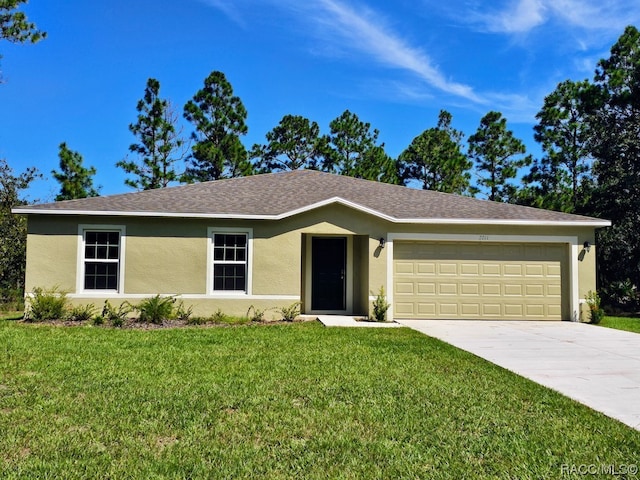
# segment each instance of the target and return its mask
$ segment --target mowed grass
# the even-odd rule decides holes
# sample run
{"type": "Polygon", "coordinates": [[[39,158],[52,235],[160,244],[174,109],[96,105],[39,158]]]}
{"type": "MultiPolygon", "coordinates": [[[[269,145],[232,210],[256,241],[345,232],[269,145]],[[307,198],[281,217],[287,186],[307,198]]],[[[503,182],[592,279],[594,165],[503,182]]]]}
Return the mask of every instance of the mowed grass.
{"type": "Polygon", "coordinates": [[[640,433],[555,393],[460,350],[407,329],[335,329],[312,323],[266,326],[168,329],[151,331],[85,327],[57,327],[0,321],[0,478],[459,478],[564,478],[563,465],[616,465],[637,463],[640,446],[640,433]]]}
{"type": "Polygon", "coordinates": [[[627,317],[623,317],[605,316],[599,324],[600,326],[639,333],[640,333],[640,318],[627,317]]]}

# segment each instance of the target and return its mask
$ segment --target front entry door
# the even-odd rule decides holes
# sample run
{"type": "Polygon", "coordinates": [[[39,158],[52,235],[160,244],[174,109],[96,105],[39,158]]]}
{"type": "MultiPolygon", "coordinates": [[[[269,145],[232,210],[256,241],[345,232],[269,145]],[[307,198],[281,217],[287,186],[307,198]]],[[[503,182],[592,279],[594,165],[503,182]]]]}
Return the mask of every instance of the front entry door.
{"type": "Polygon", "coordinates": [[[312,237],[312,280],[312,310],[319,311],[346,311],[346,261],[347,241],[346,237],[312,237]]]}

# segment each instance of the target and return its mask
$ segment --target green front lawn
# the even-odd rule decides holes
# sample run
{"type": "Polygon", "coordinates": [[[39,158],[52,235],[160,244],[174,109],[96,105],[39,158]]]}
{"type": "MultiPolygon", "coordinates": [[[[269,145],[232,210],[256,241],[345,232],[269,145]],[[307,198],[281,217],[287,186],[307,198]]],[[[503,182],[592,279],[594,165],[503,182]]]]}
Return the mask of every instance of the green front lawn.
{"type": "Polygon", "coordinates": [[[547,389],[450,346],[407,329],[327,329],[317,323],[259,326],[171,329],[148,331],[87,327],[57,327],[0,320],[0,478],[529,478],[563,478],[568,466],[637,464],[640,433],[547,389]]]}
{"type": "Polygon", "coordinates": [[[625,317],[621,317],[605,316],[598,325],[610,328],[640,333],[640,318],[625,317]]]}

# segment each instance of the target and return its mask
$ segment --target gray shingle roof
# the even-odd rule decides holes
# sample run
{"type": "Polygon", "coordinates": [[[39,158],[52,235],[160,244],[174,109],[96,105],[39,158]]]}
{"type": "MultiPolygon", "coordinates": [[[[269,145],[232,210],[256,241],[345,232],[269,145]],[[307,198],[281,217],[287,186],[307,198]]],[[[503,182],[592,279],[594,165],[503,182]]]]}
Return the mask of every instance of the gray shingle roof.
{"type": "Polygon", "coordinates": [[[246,218],[281,218],[334,201],[340,202],[396,222],[489,223],[578,224],[604,226],[610,222],[593,218],[424,190],[420,190],[315,171],[302,170],[214,181],[146,191],[49,203],[16,208],[13,213],[32,214],[78,214],[111,215],[246,218]]]}

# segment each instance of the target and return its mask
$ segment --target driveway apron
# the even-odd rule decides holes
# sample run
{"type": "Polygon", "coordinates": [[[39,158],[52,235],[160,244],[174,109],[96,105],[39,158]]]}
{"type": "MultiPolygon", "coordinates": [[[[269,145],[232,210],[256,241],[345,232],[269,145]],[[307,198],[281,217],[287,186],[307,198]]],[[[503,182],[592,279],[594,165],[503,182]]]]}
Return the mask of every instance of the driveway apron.
{"type": "Polygon", "coordinates": [[[622,422],[635,429],[640,430],[640,334],[573,322],[503,321],[433,320],[411,320],[398,322],[431,337],[437,338],[554,390],[622,422]]]}

